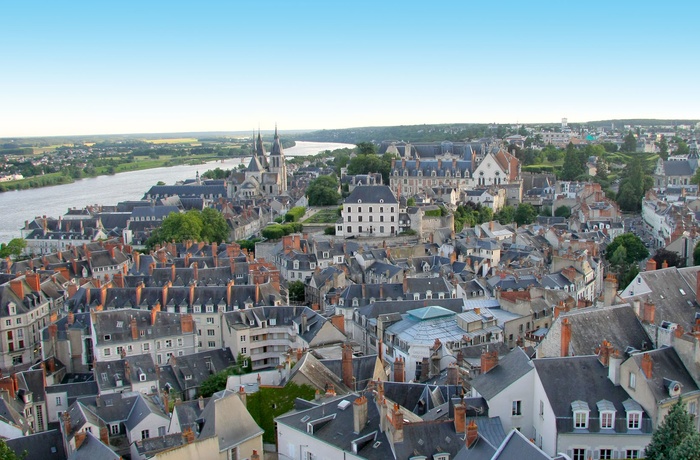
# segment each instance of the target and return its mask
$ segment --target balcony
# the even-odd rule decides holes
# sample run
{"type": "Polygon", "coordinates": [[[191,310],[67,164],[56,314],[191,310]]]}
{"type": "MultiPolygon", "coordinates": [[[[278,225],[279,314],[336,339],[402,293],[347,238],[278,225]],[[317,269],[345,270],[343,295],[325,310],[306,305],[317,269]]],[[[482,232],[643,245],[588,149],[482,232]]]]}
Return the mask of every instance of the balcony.
{"type": "Polygon", "coordinates": [[[555,420],[558,433],[599,433],[636,434],[648,434],[652,433],[652,426],[651,419],[643,417],[640,429],[628,429],[626,418],[615,418],[614,429],[600,429],[600,418],[589,418],[588,428],[584,429],[580,428],[574,428],[574,421],[572,417],[559,417],[555,420]]]}

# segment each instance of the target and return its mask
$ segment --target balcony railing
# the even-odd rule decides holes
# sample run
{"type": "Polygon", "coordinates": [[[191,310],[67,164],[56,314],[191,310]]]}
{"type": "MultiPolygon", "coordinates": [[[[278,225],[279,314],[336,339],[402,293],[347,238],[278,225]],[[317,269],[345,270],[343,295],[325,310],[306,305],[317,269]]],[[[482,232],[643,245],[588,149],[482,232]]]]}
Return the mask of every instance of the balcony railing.
{"type": "Polygon", "coordinates": [[[646,418],[642,419],[639,429],[628,429],[628,422],[626,418],[616,418],[612,429],[600,429],[600,418],[589,418],[588,424],[587,428],[574,428],[574,419],[571,417],[559,417],[555,420],[558,433],[607,433],[641,434],[648,434],[652,432],[652,424],[650,419],[646,418]]]}

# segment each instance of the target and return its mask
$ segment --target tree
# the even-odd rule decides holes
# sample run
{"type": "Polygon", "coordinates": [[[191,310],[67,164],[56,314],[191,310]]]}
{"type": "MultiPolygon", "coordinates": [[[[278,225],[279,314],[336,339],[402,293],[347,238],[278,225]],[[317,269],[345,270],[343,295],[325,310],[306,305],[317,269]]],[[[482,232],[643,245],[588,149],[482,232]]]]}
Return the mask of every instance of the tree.
{"type": "Polygon", "coordinates": [[[653,433],[651,442],[645,450],[647,460],[675,460],[679,459],[700,460],[700,438],[694,427],[694,416],[688,413],[683,402],[681,397],[677,402],[673,405],[661,424],[653,433]]]}
{"type": "Polygon", "coordinates": [[[301,281],[291,281],[288,285],[289,298],[290,302],[305,302],[305,284],[301,281]]]}
{"type": "Polygon", "coordinates": [[[564,205],[557,207],[554,213],[555,217],[563,217],[568,219],[571,215],[571,208],[565,205],[564,205]]]}
{"type": "Polygon", "coordinates": [[[221,242],[226,241],[229,235],[229,228],[227,222],[217,210],[208,208],[201,211],[195,210],[191,210],[185,213],[180,213],[172,212],[162,221],[161,226],[153,232],[146,242],[146,246],[151,248],[160,243],[173,241],[178,242],[189,240],[212,242],[221,242]]]}
{"type": "Polygon", "coordinates": [[[15,238],[6,244],[4,243],[0,244],[0,257],[3,258],[12,257],[15,259],[19,258],[27,245],[26,241],[22,238],[15,238]]]}
{"type": "Polygon", "coordinates": [[[637,148],[637,140],[633,132],[630,130],[624,139],[623,145],[621,147],[621,152],[627,152],[631,153],[636,152],[637,148]]]}
{"type": "Polygon", "coordinates": [[[371,142],[361,142],[356,145],[356,151],[358,155],[377,155],[376,145],[371,142]]]}
{"type": "MultiPolygon", "coordinates": [[[[411,197],[407,199],[407,206],[416,206],[416,201],[414,197],[411,197]]],[[[700,167],[699,170],[700,172],[700,167]]]]}
{"type": "Polygon", "coordinates": [[[619,247],[624,247],[625,251],[624,262],[631,264],[638,262],[649,256],[649,251],[644,245],[641,239],[632,233],[625,233],[615,238],[606,248],[606,258],[612,262],[612,258],[619,247]]]}
{"type": "Polygon", "coordinates": [[[6,443],[4,440],[0,439],[0,460],[23,460],[27,457],[27,453],[26,449],[21,455],[16,454],[6,443]]]}
{"type": "Polygon", "coordinates": [[[662,135],[660,140],[656,143],[656,145],[659,149],[659,155],[663,160],[667,160],[668,158],[669,147],[667,139],[662,135]]]}
{"type": "Polygon", "coordinates": [[[516,209],[514,214],[514,218],[515,222],[519,225],[526,225],[531,223],[535,220],[537,216],[537,212],[535,208],[529,203],[521,203],[516,209]]]}
{"type": "Polygon", "coordinates": [[[698,241],[694,248],[693,255],[693,264],[696,265],[700,265],[700,241],[698,241]]]}
{"type": "Polygon", "coordinates": [[[495,214],[493,218],[503,225],[506,225],[512,223],[515,217],[515,209],[511,206],[505,206],[495,214]]]}
{"type": "Polygon", "coordinates": [[[204,397],[211,397],[213,394],[226,388],[228,377],[234,375],[244,375],[252,372],[252,360],[247,356],[241,353],[239,353],[236,360],[236,364],[230,367],[211,375],[201,383],[199,390],[199,394],[204,397]]]}
{"type": "Polygon", "coordinates": [[[677,143],[677,147],[674,153],[676,155],[687,155],[690,153],[689,146],[682,140],[677,143]]]}
{"type": "Polygon", "coordinates": [[[574,145],[570,142],[566,150],[560,179],[569,181],[574,180],[579,176],[585,172],[584,166],[581,162],[581,158],[574,145]]]}
{"type": "Polygon", "coordinates": [[[319,206],[336,205],[341,198],[338,192],[338,183],[335,177],[325,175],[327,176],[320,176],[309,183],[306,193],[310,206],[319,206]]]}
{"type": "Polygon", "coordinates": [[[652,258],[655,260],[658,268],[661,268],[663,263],[667,263],[669,267],[675,266],[681,268],[685,266],[685,261],[681,258],[677,252],[671,251],[662,248],[658,249],[652,258]]]}

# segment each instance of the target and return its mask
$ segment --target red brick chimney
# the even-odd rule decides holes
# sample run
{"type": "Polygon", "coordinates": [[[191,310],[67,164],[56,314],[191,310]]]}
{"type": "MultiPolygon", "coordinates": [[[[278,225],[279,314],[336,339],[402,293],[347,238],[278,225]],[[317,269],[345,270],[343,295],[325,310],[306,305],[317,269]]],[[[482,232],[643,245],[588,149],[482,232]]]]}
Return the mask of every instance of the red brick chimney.
{"type": "Polygon", "coordinates": [[[109,436],[108,431],[106,426],[102,426],[101,428],[100,426],[100,439],[105,445],[109,446],[109,436]]]}
{"type": "Polygon", "coordinates": [[[460,404],[455,404],[454,409],[454,425],[456,433],[464,433],[466,425],[466,406],[462,403],[458,403],[460,404]]]}
{"type": "Polygon", "coordinates": [[[668,268],[669,266],[668,262],[665,259],[662,264],[662,269],[668,268]]]}
{"type": "Polygon", "coordinates": [[[643,305],[643,315],[642,319],[644,323],[650,324],[654,324],[655,316],[655,306],[650,300],[646,300],[643,305]]]}
{"type": "Polygon", "coordinates": [[[139,333],[136,318],[132,317],[130,323],[132,338],[134,340],[138,340],[139,338],[139,333]]]}
{"type": "Polygon", "coordinates": [[[37,292],[41,291],[40,282],[40,276],[38,273],[30,272],[25,275],[25,278],[32,291],[37,292]]]}
{"type": "Polygon", "coordinates": [[[253,452],[250,458],[250,460],[260,460],[260,456],[257,451],[258,450],[253,450],[253,452]]]}
{"type": "Polygon", "coordinates": [[[657,266],[657,265],[656,261],[652,258],[649,258],[646,264],[646,271],[652,271],[656,270],[657,266]]]}
{"type": "Polygon", "coordinates": [[[194,442],[195,436],[195,435],[191,428],[190,429],[189,427],[182,431],[182,437],[186,444],[190,444],[194,442]]]}
{"type": "Polygon", "coordinates": [[[353,352],[351,344],[343,344],[342,349],[342,368],[341,370],[343,383],[350,389],[354,391],[353,376],[353,352]]]}
{"type": "Polygon", "coordinates": [[[156,304],[152,306],[150,313],[151,313],[151,326],[154,326],[156,322],[157,316],[157,314],[160,310],[160,305],[161,304],[157,303],[156,304]]]}
{"type": "Polygon", "coordinates": [[[192,333],[194,330],[194,323],[193,318],[191,314],[183,314],[180,316],[181,326],[181,331],[183,334],[188,333],[192,333]]]}
{"type": "Polygon", "coordinates": [[[353,433],[358,434],[363,430],[367,424],[368,420],[368,409],[367,398],[363,395],[362,395],[354,401],[353,406],[353,433]]]}
{"type": "Polygon", "coordinates": [[[24,299],[24,287],[23,283],[21,279],[14,279],[10,281],[10,285],[11,289],[20,299],[24,299]]]}
{"type": "Polygon", "coordinates": [[[76,433],[74,438],[75,440],[75,448],[76,450],[80,449],[80,448],[84,442],[87,436],[86,432],[82,431],[77,433],[76,433]]]}
{"type": "Polygon", "coordinates": [[[651,379],[652,377],[652,373],[653,361],[649,353],[644,353],[642,357],[641,367],[647,379],[651,379]]]}
{"type": "Polygon", "coordinates": [[[498,365],[498,355],[497,351],[489,351],[487,349],[481,353],[481,374],[485,374],[498,365]]]}
{"type": "Polygon", "coordinates": [[[67,412],[63,412],[63,423],[66,435],[68,436],[70,434],[71,430],[71,422],[69,413],[66,411],[67,412]]]}
{"type": "Polygon", "coordinates": [[[599,350],[599,354],[598,354],[600,362],[606,367],[608,367],[610,357],[613,351],[613,347],[612,347],[611,343],[604,339],[599,350]]]}
{"type": "Polygon", "coordinates": [[[571,325],[568,318],[563,318],[561,326],[561,356],[564,357],[569,356],[571,336],[571,325]]]}
{"type": "Polygon", "coordinates": [[[467,433],[465,439],[466,447],[471,448],[474,444],[478,438],[478,428],[474,420],[472,420],[467,427],[467,433]]]}
{"type": "Polygon", "coordinates": [[[397,357],[394,362],[394,382],[405,382],[405,362],[401,357],[397,357]]]}

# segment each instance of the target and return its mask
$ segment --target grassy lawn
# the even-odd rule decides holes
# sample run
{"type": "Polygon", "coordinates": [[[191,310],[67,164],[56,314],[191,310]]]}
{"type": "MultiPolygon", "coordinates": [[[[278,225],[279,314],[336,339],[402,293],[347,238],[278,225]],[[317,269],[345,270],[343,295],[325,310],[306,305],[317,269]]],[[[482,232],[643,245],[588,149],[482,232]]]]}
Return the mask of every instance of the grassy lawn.
{"type": "Polygon", "coordinates": [[[304,220],[302,223],[306,224],[323,223],[335,223],[338,219],[337,208],[333,208],[331,209],[324,209],[318,212],[308,219],[304,220]]]}
{"type": "Polygon", "coordinates": [[[258,392],[247,395],[247,408],[251,415],[259,426],[265,430],[263,437],[263,441],[267,443],[274,443],[276,435],[274,424],[274,418],[288,412],[294,408],[294,400],[298,397],[307,400],[313,399],[315,395],[315,390],[311,387],[307,385],[300,386],[290,382],[283,388],[268,388],[262,387],[258,392]]]}

